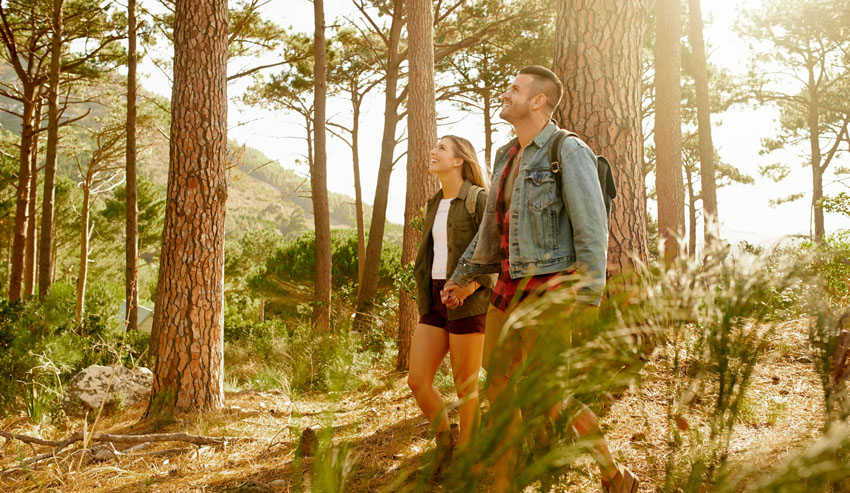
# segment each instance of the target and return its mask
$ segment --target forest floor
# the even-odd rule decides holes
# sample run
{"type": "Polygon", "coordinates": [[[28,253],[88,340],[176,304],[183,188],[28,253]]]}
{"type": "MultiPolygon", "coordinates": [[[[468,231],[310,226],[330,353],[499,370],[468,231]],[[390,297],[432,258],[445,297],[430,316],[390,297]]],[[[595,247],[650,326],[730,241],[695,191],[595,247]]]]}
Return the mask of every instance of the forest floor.
{"type": "MultiPolygon", "coordinates": [[[[290,491],[294,475],[308,475],[313,465],[310,458],[301,463],[294,459],[301,432],[306,428],[333,430],[333,443],[347,445],[346,465],[350,468],[346,483],[348,491],[376,491],[388,489],[402,471],[415,471],[434,444],[428,437],[428,426],[414,402],[404,374],[372,368],[374,385],[369,391],[298,396],[291,400],[285,394],[250,391],[227,393],[225,410],[186,417],[155,432],[184,432],[207,435],[256,437],[258,441],[230,443],[222,447],[157,443],[142,450],[146,453],[164,449],[163,455],[121,456],[81,464],[74,457],[49,461],[22,470],[22,459],[48,450],[41,448],[8,441],[0,447],[0,491],[104,491],[125,492],[148,491],[168,492],[205,491],[290,491]]],[[[732,460],[752,472],[780,464],[786,455],[808,445],[822,433],[823,399],[820,384],[808,354],[805,319],[781,323],[765,358],[757,368],[732,443],[732,460]]],[[[656,491],[663,479],[668,446],[667,391],[673,379],[656,350],[642,371],[643,385],[632,387],[611,404],[600,417],[613,454],[641,478],[641,492],[656,491]]],[[[50,425],[34,426],[23,414],[0,421],[1,430],[58,439],[84,427],[81,419],[68,422],[64,431],[50,425]]],[[[556,491],[594,492],[600,490],[597,470],[589,457],[563,475],[556,491]]],[[[135,434],[153,431],[138,422],[145,408],[141,404],[100,419],[97,432],[135,434]]],[[[437,378],[447,400],[451,397],[450,379],[443,376],[437,378]]]]}

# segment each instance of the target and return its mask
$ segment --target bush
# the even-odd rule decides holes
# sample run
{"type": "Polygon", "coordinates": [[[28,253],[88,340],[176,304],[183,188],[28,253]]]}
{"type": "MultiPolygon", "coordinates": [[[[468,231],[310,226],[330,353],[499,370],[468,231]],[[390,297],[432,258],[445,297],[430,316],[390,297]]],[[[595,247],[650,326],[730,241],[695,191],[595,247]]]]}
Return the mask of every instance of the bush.
{"type": "Polygon", "coordinates": [[[258,390],[274,390],[296,394],[314,391],[338,391],[357,389],[364,381],[368,368],[386,353],[372,348],[365,348],[358,339],[358,335],[344,331],[333,334],[318,334],[308,325],[296,325],[289,330],[279,322],[268,321],[259,325],[265,329],[262,335],[243,339],[236,343],[228,341],[225,350],[225,374],[234,387],[248,387],[258,390]]]}
{"type": "Polygon", "coordinates": [[[823,244],[818,244],[805,239],[800,246],[800,253],[809,255],[813,259],[809,265],[811,272],[821,283],[831,302],[838,306],[850,304],[850,231],[844,231],[827,236],[823,244]]]}
{"type": "MultiPolygon", "coordinates": [[[[249,279],[249,288],[274,298],[279,297],[287,288],[294,289],[294,285],[300,285],[312,282],[315,276],[316,253],[315,242],[315,233],[311,231],[302,234],[276,251],[268,257],[261,272],[249,279]]],[[[356,283],[358,274],[357,235],[355,230],[332,230],[331,235],[332,263],[332,281],[334,288],[338,289],[348,284],[356,283]]],[[[397,245],[385,242],[383,248],[379,273],[379,282],[384,288],[392,287],[396,272],[400,270],[401,248],[397,245]]]]}
{"type": "MultiPolygon", "coordinates": [[[[119,349],[123,333],[119,331],[111,330],[107,323],[114,315],[111,298],[116,287],[107,285],[93,290],[92,303],[93,310],[87,314],[82,327],[75,327],[75,286],[60,282],[53,285],[47,298],[43,304],[36,300],[12,304],[5,300],[0,301],[0,374],[16,377],[0,379],[0,415],[8,414],[18,408],[19,399],[23,400],[25,408],[32,419],[37,422],[48,412],[52,414],[58,410],[59,399],[68,380],[80,370],[92,364],[114,365],[119,358],[119,349]]],[[[128,334],[129,344],[119,360],[125,364],[130,364],[147,351],[148,339],[146,334],[128,334]]]]}

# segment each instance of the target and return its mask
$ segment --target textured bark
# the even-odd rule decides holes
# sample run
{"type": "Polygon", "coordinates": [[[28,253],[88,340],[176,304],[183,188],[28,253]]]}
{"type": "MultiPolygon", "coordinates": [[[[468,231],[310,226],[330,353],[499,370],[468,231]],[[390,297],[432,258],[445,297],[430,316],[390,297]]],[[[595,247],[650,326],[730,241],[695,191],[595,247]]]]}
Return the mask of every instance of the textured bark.
{"type": "Polygon", "coordinates": [[[223,400],[223,303],[225,202],[227,197],[226,160],[227,100],[226,91],[227,27],[227,0],[177,0],[175,10],[174,43],[175,47],[168,188],[152,339],[153,353],[156,359],[151,400],[146,416],[172,411],[219,408],[223,400]]]}
{"type": "Polygon", "coordinates": [[[27,224],[29,220],[29,210],[28,203],[29,199],[30,157],[32,141],[34,135],[33,122],[35,86],[25,88],[25,99],[22,111],[22,131],[20,151],[14,234],[11,263],[11,270],[9,288],[9,301],[13,303],[19,301],[22,295],[24,271],[27,224]]]}
{"type": "Polygon", "coordinates": [[[360,116],[362,97],[358,95],[356,89],[352,91],[352,99],[353,119],[351,135],[351,142],[353,166],[355,197],[355,207],[357,231],[358,277],[358,290],[363,281],[366,252],[365,229],[365,223],[363,210],[362,191],[360,172],[359,155],[359,138],[360,116]]]}
{"type": "MultiPolygon", "coordinates": [[[[422,234],[412,227],[411,223],[418,216],[427,201],[439,187],[436,177],[428,174],[429,152],[437,138],[435,99],[433,33],[433,13],[431,0],[409,0],[408,6],[409,56],[409,100],[407,174],[404,231],[401,264],[403,268],[415,259],[417,246],[422,234]]],[[[399,298],[398,358],[397,369],[403,371],[408,370],[411,340],[418,316],[417,307],[410,293],[402,288],[399,298]]]]}
{"type": "Polygon", "coordinates": [[[137,173],[136,163],[137,157],[136,132],[136,123],[137,107],[136,103],[137,85],[137,52],[135,0],[129,0],[127,5],[128,15],[128,68],[127,91],[126,156],[126,184],[125,251],[125,295],[127,320],[125,320],[127,330],[138,330],[138,218],[137,173]]]}
{"type": "Polygon", "coordinates": [[[380,264],[388,198],[388,193],[393,164],[393,156],[396,143],[396,129],[399,118],[398,114],[399,100],[397,96],[397,88],[400,64],[404,57],[399,51],[401,36],[401,29],[404,22],[402,0],[394,0],[390,34],[388,41],[388,58],[386,62],[385,91],[385,113],[378,173],[372,217],[365,257],[363,278],[358,294],[357,312],[354,324],[355,330],[361,330],[369,324],[369,316],[372,306],[372,301],[377,291],[378,275],[380,264]]]}
{"type": "Polygon", "coordinates": [[[619,272],[631,266],[632,254],[644,262],[647,258],[646,214],[644,205],[646,192],[643,180],[643,143],[640,111],[642,42],[645,29],[645,10],[640,0],[561,0],[558,6],[554,69],[565,85],[564,101],[555,114],[562,126],[575,132],[597,153],[606,156],[613,166],[618,193],[612,213],[608,258],[609,272],[619,272]]]}
{"type": "Polygon", "coordinates": [[[48,294],[53,278],[53,261],[55,257],[53,245],[53,236],[55,197],[55,182],[58,142],[58,121],[59,117],[58,98],[59,77],[61,66],[63,0],[54,0],[53,21],[53,36],[51,42],[51,52],[47,101],[48,99],[48,119],[47,142],[41,225],[41,232],[39,244],[38,266],[39,278],[39,299],[44,300],[48,294]]]}
{"type": "MultiPolygon", "coordinates": [[[[29,298],[33,296],[36,282],[36,260],[37,224],[38,172],[38,137],[37,133],[33,136],[30,160],[30,171],[29,208],[28,215],[25,257],[24,290],[24,298],[29,298]]],[[[40,127],[42,108],[40,95],[36,97],[36,101],[33,121],[36,133],[40,127]]]]}
{"type": "MultiPolygon", "coordinates": [[[[703,216],[705,245],[708,246],[718,235],[718,209],[716,193],[715,170],[711,123],[711,111],[709,102],[707,64],[703,35],[703,27],[700,0],[689,0],[689,42],[692,48],[697,110],[700,161],[701,195],[703,206],[703,216]]],[[[691,238],[696,238],[692,233],[691,238]]]]}
{"type": "Polygon", "coordinates": [[[487,89],[482,96],[483,102],[484,136],[485,134],[484,167],[488,175],[492,173],[492,157],[493,137],[492,108],[491,100],[492,100],[491,92],[487,89]]]}
{"type": "Polygon", "coordinates": [[[83,184],[83,202],[81,211],[80,226],[80,257],[76,291],[75,325],[78,327],[82,324],[83,317],[85,312],[85,297],[87,281],[87,272],[88,256],[90,232],[89,227],[91,193],[88,184],[83,184]]]}
{"type": "Polygon", "coordinates": [[[815,67],[811,56],[807,60],[809,103],[807,109],[807,123],[809,134],[812,176],[812,208],[814,223],[814,242],[823,243],[825,234],[824,215],[820,202],[823,197],[823,173],[826,167],[821,165],[822,155],[820,144],[819,111],[817,104],[820,96],[815,75],[815,67]]]}
{"type": "Polygon", "coordinates": [[[686,168],[685,174],[688,202],[688,236],[689,240],[688,245],[688,254],[691,258],[695,258],[696,252],[696,202],[699,197],[695,194],[692,170],[686,168]]]}
{"type": "Polygon", "coordinates": [[[326,117],[327,75],[327,61],[325,39],[324,5],[322,0],[313,0],[315,21],[314,38],[314,111],[315,133],[315,157],[311,173],[311,185],[316,241],[315,295],[314,293],[313,322],[317,329],[325,332],[330,329],[331,307],[331,256],[329,210],[327,184],[326,117]]]}
{"type": "Polygon", "coordinates": [[[664,244],[665,257],[669,258],[678,254],[678,240],[684,236],[684,189],[682,171],[682,143],[680,101],[681,96],[680,81],[680,48],[681,26],[680,12],[681,8],[679,0],[657,0],[656,5],[655,77],[656,91],[655,137],[656,153],[656,184],[658,208],[659,242],[664,244]]]}

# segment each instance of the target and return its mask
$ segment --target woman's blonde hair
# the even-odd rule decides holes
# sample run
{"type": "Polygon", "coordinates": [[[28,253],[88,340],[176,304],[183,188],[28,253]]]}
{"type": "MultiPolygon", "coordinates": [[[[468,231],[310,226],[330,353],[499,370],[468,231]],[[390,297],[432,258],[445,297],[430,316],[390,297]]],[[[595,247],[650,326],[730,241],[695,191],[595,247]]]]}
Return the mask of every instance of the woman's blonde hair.
{"type": "Polygon", "coordinates": [[[447,135],[442,138],[448,139],[452,142],[454,156],[463,159],[462,174],[462,178],[486,190],[488,187],[487,181],[479,164],[474,147],[468,139],[453,135],[447,135]]]}

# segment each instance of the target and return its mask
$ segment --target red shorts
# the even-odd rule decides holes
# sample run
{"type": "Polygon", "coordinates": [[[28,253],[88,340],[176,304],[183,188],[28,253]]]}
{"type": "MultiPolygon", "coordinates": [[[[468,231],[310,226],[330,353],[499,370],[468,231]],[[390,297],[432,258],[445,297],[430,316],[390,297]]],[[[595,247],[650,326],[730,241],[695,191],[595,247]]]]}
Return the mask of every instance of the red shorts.
{"type": "Polygon", "coordinates": [[[440,292],[443,288],[446,282],[445,280],[432,280],[431,287],[432,304],[431,309],[428,313],[420,317],[419,323],[441,328],[452,334],[463,334],[484,333],[486,325],[486,314],[477,315],[454,320],[448,320],[448,309],[441,299],[440,292]]]}

